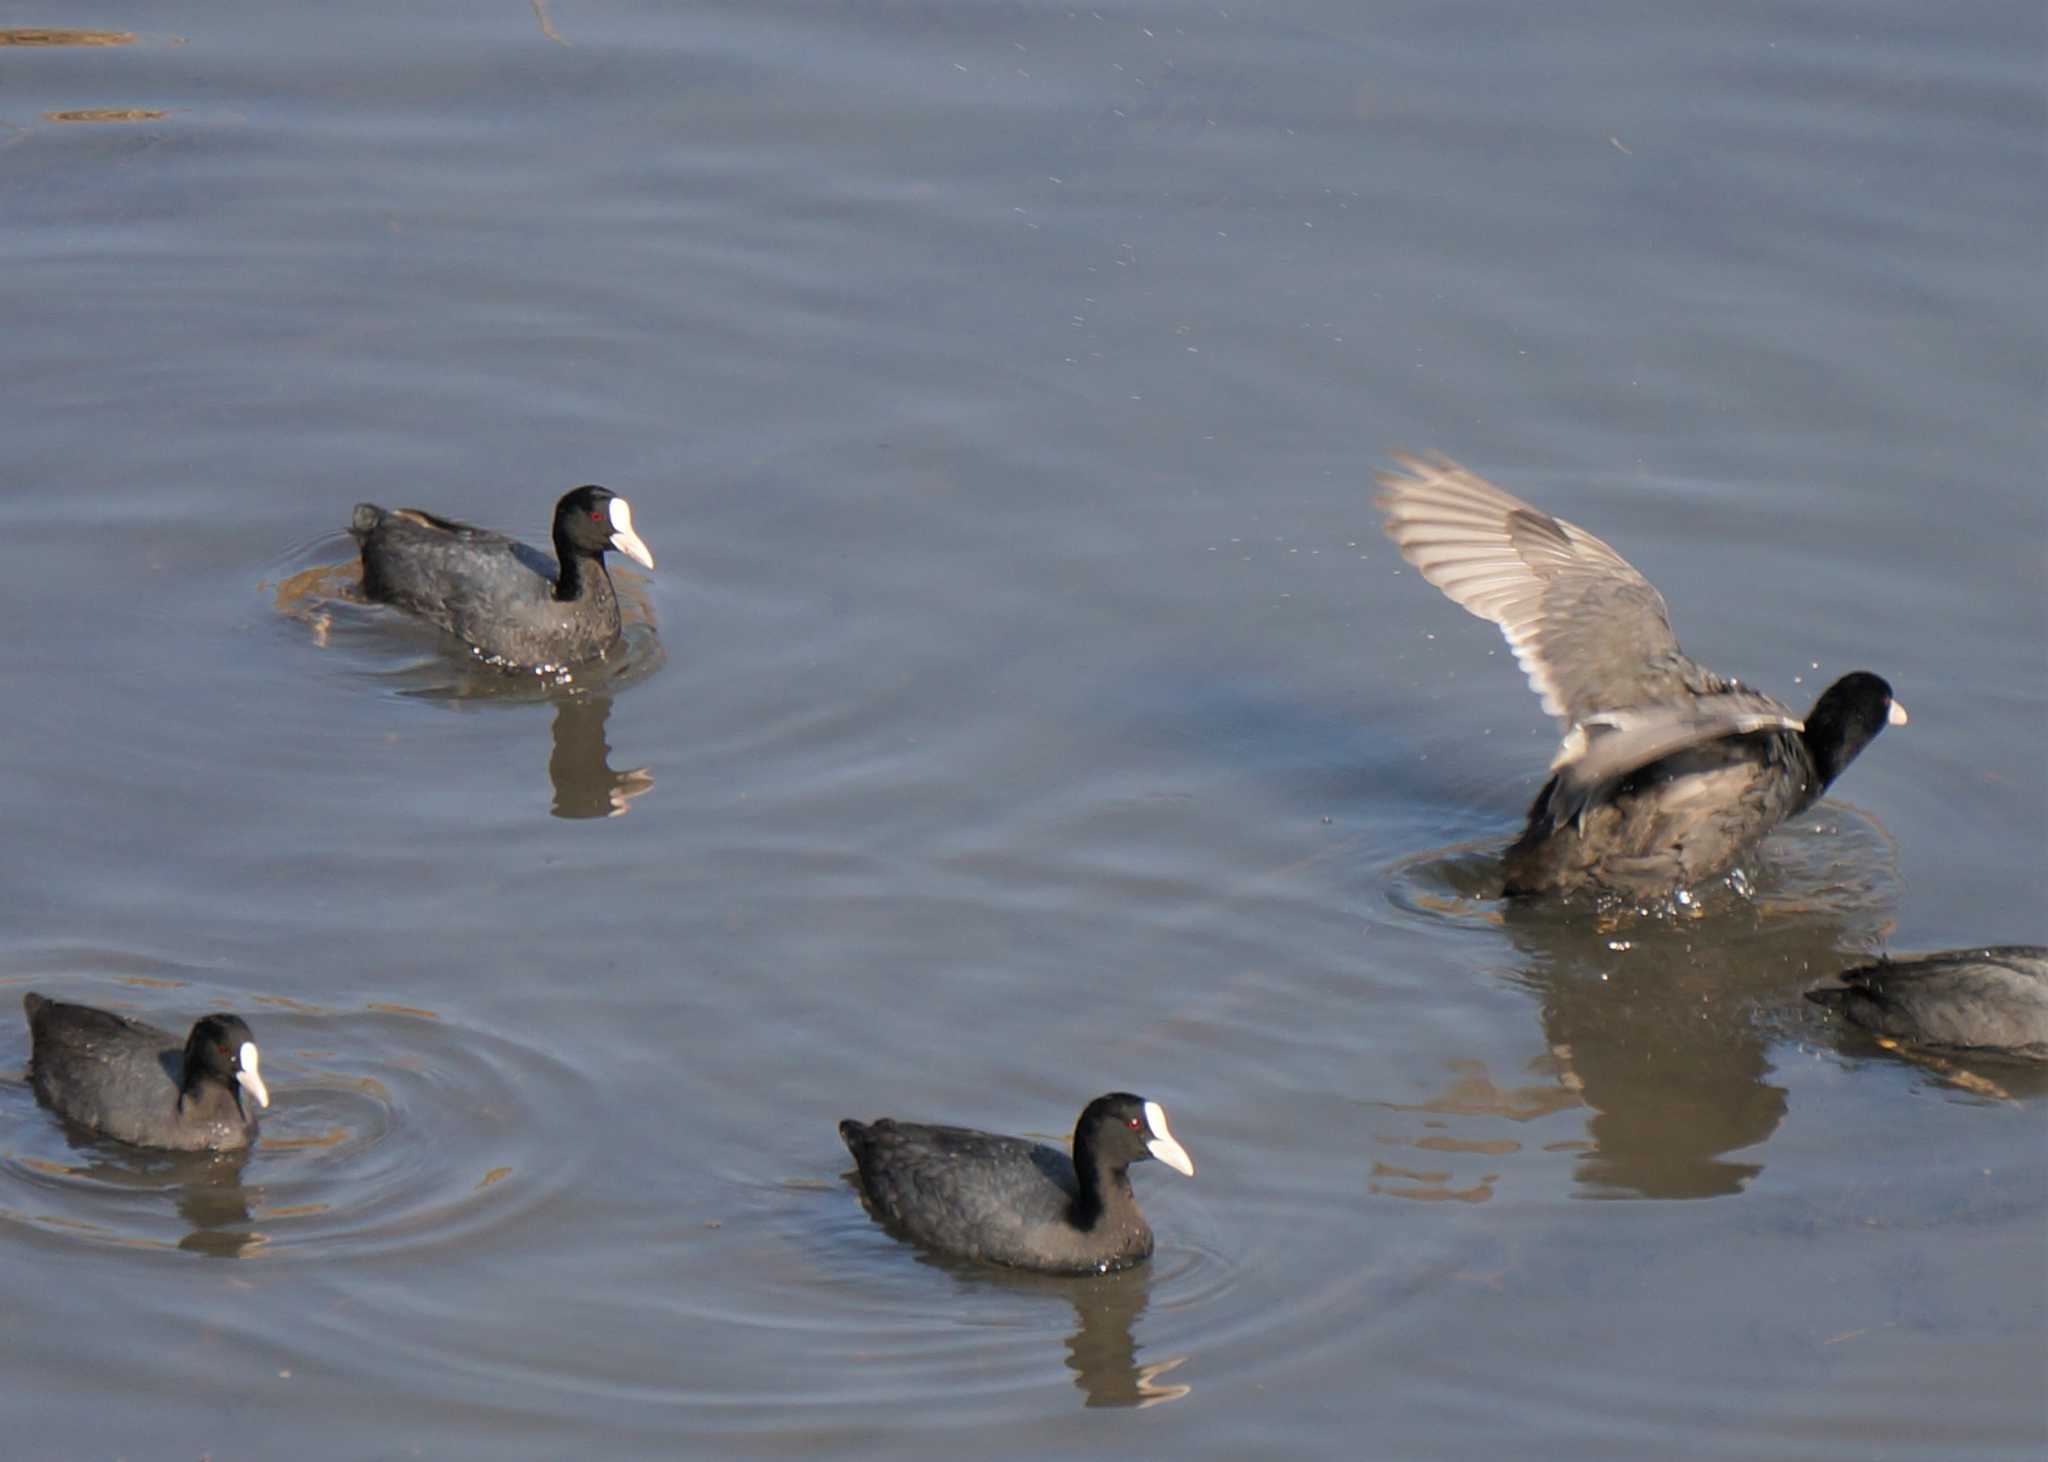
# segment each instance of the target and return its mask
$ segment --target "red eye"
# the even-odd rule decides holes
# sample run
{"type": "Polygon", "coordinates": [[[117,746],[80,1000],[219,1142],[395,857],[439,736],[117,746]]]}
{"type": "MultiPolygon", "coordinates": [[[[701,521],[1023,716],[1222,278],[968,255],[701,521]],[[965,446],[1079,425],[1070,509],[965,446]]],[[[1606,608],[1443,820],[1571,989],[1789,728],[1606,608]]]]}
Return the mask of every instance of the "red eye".
{"type": "Polygon", "coordinates": [[[1142,1124],[1140,1119],[1134,1117],[1127,1119],[1127,1126],[1132,1130],[1139,1130],[1142,1124]]]}
{"type": "Polygon", "coordinates": [[[605,520],[604,515],[597,511],[593,510],[589,514],[590,519],[595,522],[603,523],[605,520]]]}

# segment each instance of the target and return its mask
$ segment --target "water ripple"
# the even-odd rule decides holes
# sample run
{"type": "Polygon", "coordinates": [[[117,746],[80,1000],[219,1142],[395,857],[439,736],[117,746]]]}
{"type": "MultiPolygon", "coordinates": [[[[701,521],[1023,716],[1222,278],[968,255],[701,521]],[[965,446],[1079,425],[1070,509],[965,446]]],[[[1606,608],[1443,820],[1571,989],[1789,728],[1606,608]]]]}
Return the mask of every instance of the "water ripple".
{"type": "MultiPolygon", "coordinates": [[[[395,1005],[331,1011],[284,999],[187,988],[176,1011],[239,1007],[258,1031],[273,1099],[255,1150],[232,1155],[149,1152],[96,1138],[39,1109],[25,1081],[0,1086],[14,1138],[0,1157],[0,1223],[94,1245],[248,1258],[320,1260],[489,1245],[497,1232],[575,1180],[576,1147],[565,1127],[594,1104],[584,1078],[537,1050],[395,1005]]],[[[85,993],[77,998],[123,1005],[160,1024],[175,1025],[180,1015],[85,993]]]]}

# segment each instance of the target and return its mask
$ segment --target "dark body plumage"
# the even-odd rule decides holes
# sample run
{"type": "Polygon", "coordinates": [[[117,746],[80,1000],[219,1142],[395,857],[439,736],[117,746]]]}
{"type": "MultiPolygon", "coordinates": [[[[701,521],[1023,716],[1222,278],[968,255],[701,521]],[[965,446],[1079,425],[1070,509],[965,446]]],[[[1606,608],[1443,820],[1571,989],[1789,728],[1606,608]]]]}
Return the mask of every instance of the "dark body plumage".
{"type": "Polygon", "coordinates": [[[2004,946],[1966,949],[1884,960],[1842,972],[1839,985],[1808,990],[1807,998],[1880,1035],[1915,1044],[1955,1049],[1993,1051],[2038,1061],[2048,1061],[2048,947],[2004,946]]]}
{"type": "Polygon", "coordinates": [[[514,669],[552,670],[604,656],[620,639],[622,614],[603,554],[614,547],[652,569],[654,559],[633,530],[626,500],[598,486],[583,486],[565,495],[557,504],[553,527],[556,562],[504,535],[414,509],[387,510],[369,502],[355,506],[350,532],[360,546],[365,597],[414,613],[463,640],[482,659],[514,669]]]}
{"type": "Polygon", "coordinates": [[[268,1104],[251,1033],[241,1018],[224,1012],[201,1018],[184,1041],[156,1027],[96,1008],[50,1000],[32,991],[23,997],[32,1043],[30,1078],[38,1098],[63,1117],[110,1138],[145,1147],[181,1150],[238,1149],[250,1146],[257,1136],[256,1108],[268,1104]]]}
{"type": "Polygon", "coordinates": [[[1406,472],[1379,474],[1386,531],[1421,573],[1461,607],[1499,626],[1545,707],[1567,730],[1521,835],[1504,854],[1507,894],[1593,894],[1661,896],[1724,872],[1774,827],[1811,804],[1885,725],[1905,722],[1885,680],[1863,671],[1844,676],[1823,693],[1803,722],[1778,700],[1694,663],[1679,650],[1661,595],[1608,545],[1570,524],[1544,514],[1441,456],[1398,458],[1406,472]]]}
{"type": "Polygon", "coordinates": [[[938,1254],[1059,1274],[1121,1269],[1146,1259],[1153,1250],[1153,1234],[1138,1209],[1126,1171],[1131,1163],[1155,1156],[1191,1176],[1194,1165],[1170,1134],[1160,1106],[1124,1092],[1091,1101],[1076,1124],[1073,1156],[1032,1141],[957,1127],[880,1120],[872,1123],[841,1121],[839,1133],[856,1160],[867,1205],[882,1223],[938,1254]]]}

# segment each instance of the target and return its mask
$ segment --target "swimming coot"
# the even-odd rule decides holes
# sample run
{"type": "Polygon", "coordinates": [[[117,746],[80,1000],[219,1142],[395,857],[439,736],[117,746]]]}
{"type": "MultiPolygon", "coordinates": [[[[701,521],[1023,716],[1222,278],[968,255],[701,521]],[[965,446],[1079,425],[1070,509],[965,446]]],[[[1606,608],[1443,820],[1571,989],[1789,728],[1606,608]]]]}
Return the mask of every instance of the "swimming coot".
{"type": "Polygon", "coordinates": [[[245,1092],[262,1108],[270,1104],[253,1035],[241,1017],[221,1012],[200,1019],[182,1043],[174,1034],[104,1010],[52,1000],[31,992],[23,1000],[31,1035],[31,1082],[38,1097],[61,1116],[106,1136],[141,1146],[179,1150],[238,1149],[252,1145],[257,1133],[257,1115],[244,1101],[245,1092]]]}
{"type": "Polygon", "coordinates": [[[604,557],[607,549],[617,549],[651,570],[654,557],[633,529],[629,503],[604,487],[579,486],[559,499],[553,520],[554,564],[528,546],[501,535],[414,509],[387,510],[369,502],[356,505],[350,531],[360,546],[364,592],[368,598],[414,613],[464,640],[479,658],[508,668],[551,671],[605,655],[620,639],[622,615],[604,557]]]}
{"type": "Polygon", "coordinates": [[[1566,732],[1521,834],[1504,856],[1507,894],[1659,896],[1720,874],[1778,824],[1812,804],[1886,724],[1905,725],[1906,715],[1883,678],[1863,671],[1845,675],[1824,691],[1802,723],[1778,700],[1694,663],[1680,651],[1659,593],[1606,543],[1515,498],[1438,453],[1421,458],[1395,454],[1405,473],[1379,473],[1386,533],[1424,577],[1464,609],[1499,626],[1546,710],[1564,724],[1566,732]]]}
{"type": "Polygon", "coordinates": [[[1162,1106],[1126,1092],[1098,1097],[1083,1110],[1075,1127],[1072,1156],[1039,1143],[969,1129],[880,1120],[870,1124],[841,1121],[839,1133],[855,1158],[869,1209],[883,1222],[934,1253],[1054,1273],[1104,1272],[1139,1263],[1153,1252],[1153,1234],[1136,1206],[1127,1172],[1130,1164],[1152,1157],[1191,1177],[1194,1163],[1170,1133],[1162,1106]]]}
{"type": "Polygon", "coordinates": [[[2048,948],[2024,945],[1965,949],[1883,960],[1842,972],[1839,985],[1808,990],[1807,998],[1880,1035],[1920,1045],[2001,1052],[2033,1060],[2048,1060],[2048,948]]]}

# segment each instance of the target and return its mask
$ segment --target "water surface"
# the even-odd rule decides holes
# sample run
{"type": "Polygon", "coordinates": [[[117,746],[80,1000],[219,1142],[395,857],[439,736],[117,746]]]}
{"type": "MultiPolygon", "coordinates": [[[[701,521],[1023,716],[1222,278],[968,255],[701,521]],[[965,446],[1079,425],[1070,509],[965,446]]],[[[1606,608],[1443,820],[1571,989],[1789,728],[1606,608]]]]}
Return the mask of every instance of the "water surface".
{"type": "Polygon", "coordinates": [[[14,1255],[5,1395],[20,1455],[290,1455],[1575,1456],[2036,1456],[2048,1349],[2048,1091],[2030,1074],[1907,1063],[1832,1027],[1800,991],[1867,952],[2048,938],[2042,295],[2043,22],[2033,11],[1826,4],[1662,14],[1625,6],[845,4],[152,7],[118,1],[34,22],[100,33],[0,47],[6,322],[0,503],[9,620],[0,980],[173,1023],[228,1005],[256,1026],[276,1102],[246,1162],[172,1163],[81,1140],[0,1084],[0,1233],[14,1255]],[[1370,472],[1392,448],[1440,448],[1616,545],[1661,588],[1689,652],[1799,704],[1846,669],[1883,672],[1914,713],[1695,916],[1612,922],[1503,908],[1484,887],[1554,744],[1504,645],[1398,563],[1370,509],[1370,472]],[[900,1114],[1057,1136],[1089,1096],[1121,1086],[1164,1101],[1199,1175],[1136,1174],[1161,1250],[1147,1269],[1098,1281],[1032,1281],[929,1262],[873,1227],[844,1181],[836,1119],[900,1114]],[[628,493],[660,572],[620,577],[641,615],[623,672],[556,690],[495,683],[345,590],[351,504],[419,505],[543,541],[555,496],[588,480],[628,493]]]}

